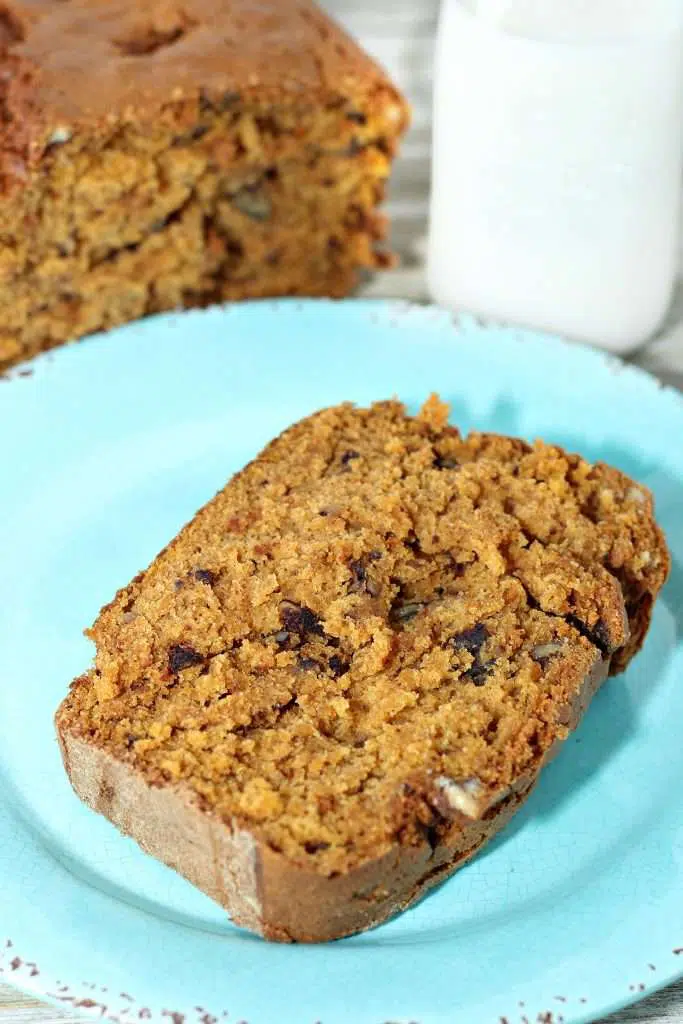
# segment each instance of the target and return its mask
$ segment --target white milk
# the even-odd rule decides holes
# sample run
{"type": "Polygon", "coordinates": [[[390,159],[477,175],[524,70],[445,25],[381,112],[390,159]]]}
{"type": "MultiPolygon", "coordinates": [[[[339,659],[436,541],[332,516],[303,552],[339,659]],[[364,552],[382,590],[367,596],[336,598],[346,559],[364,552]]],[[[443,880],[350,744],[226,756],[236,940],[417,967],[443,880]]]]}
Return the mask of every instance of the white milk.
{"type": "Polygon", "coordinates": [[[443,0],[436,64],[433,179],[428,274],[432,298],[443,304],[497,319],[547,329],[622,353],[636,347],[658,329],[670,301],[677,265],[679,211],[683,169],[683,0],[443,0]]]}

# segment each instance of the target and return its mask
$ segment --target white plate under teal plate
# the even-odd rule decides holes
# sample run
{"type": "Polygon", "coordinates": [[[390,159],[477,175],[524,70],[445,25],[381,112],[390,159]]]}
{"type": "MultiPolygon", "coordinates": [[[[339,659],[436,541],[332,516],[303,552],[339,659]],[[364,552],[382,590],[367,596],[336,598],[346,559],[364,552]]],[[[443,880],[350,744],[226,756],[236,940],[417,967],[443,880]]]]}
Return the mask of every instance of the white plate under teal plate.
{"type": "Polygon", "coordinates": [[[0,978],[70,1009],[125,1022],[171,1017],[172,1024],[225,1018],[231,1024],[380,1024],[390,1021],[448,1024],[589,1021],[683,975],[683,400],[645,376],[593,351],[521,331],[454,322],[445,312],[390,303],[267,302],[152,319],[53,353],[0,385],[0,978]],[[81,805],[65,782],[51,720],[70,679],[85,669],[93,652],[81,632],[118,587],[127,582],[230,476],[285,426],[320,407],[350,399],[361,404],[398,394],[413,410],[436,389],[453,403],[453,420],[461,426],[543,438],[620,467],[653,489],[675,563],[644,651],[624,676],[610,680],[521,813],[473,862],[411,910],[372,932],[320,947],[271,945],[232,926],[221,909],[81,805]]]}

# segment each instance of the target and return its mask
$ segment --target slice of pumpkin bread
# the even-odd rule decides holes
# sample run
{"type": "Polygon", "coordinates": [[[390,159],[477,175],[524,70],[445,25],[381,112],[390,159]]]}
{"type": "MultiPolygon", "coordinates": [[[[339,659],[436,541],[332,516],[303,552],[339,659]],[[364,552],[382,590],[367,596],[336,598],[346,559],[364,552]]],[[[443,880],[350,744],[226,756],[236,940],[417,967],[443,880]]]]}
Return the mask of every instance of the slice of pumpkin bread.
{"type": "Polygon", "coordinates": [[[90,633],[97,649],[95,668],[75,681],[56,718],[66,768],[79,797],[230,910],[235,922],[277,940],[323,941],[370,927],[406,905],[476,852],[513,815],[614,664],[623,667],[641,640],[643,601],[653,601],[666,576],[669,558],[646,492],[625,477],[549,447],[478,435],[465,439],[447,425],[447,408],[433,398],[414,419],[396,402],[326,409],[289,429],[231,481],[153,562],[103,610],[90,633]],[[632,616],[628,580],[636,580],[641,597],[632,616]]]}

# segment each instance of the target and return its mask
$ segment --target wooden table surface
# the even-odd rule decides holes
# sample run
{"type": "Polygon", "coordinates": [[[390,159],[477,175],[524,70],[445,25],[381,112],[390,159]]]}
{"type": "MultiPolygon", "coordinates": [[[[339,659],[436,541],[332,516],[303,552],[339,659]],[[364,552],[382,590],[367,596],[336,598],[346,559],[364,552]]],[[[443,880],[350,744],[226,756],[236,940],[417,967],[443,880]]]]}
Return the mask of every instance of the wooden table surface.
{"type": "MultiPolygon", "coordinates": [[[[422,301],[427,300],[422,263],[426,228],[430,141],[430,60],[436,26],[439,0],[325,0],[324,5],[345,23],[351,30],[389,69],[410,98],[414,111],[414,123],[395,174],[389,211],[394,221],[394,242],[404,258],[401,270],[379,276],[365,290],[366,294],[379,297],[397,297],[422,301]]],[[[683,390],[683,287],[682,283],[665,329],[632,360],[667,383],[683,390]]],[[[683,1024],[683,986],[683,982],[645,999],[631,1008],[607,1018],[602,1024],[683,1024]]],[[[49,1007],[0,983],[0,1024],[55,1024],[84,1019],[49,1007]]],[[[453,1024],[469,1024],[454,1019],[453,1024]]]]}

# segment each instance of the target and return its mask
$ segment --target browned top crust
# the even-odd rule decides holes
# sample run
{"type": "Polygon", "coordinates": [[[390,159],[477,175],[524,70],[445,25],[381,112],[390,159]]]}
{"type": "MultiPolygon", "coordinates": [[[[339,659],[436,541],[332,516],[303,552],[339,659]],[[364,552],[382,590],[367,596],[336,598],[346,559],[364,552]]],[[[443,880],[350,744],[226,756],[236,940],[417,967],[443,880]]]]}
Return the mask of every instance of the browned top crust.
{"type": "Polygon", "coordinates": [[[3,165],[18,178],[35,162],[52,140],[60,141],[83,125],[93,132],[120,122],[143,121],[168,104],[196,100],[212,104],[252,101],[314,106],[336,102],[353,104],[394,103],[396,126],[405,121],[405,106],[380,68],[310,0],[120,0],[12,0],[0,9],[0,155],[3,165]]]}

